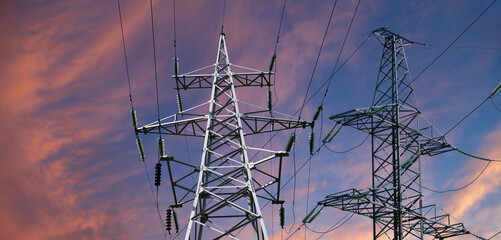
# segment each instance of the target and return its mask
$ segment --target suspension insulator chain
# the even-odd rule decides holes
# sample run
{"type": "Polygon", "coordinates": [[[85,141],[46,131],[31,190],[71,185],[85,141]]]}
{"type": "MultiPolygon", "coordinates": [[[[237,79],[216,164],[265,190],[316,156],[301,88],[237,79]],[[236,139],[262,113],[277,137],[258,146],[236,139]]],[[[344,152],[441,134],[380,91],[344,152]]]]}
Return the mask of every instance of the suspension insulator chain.
{"type": "Polygon", "coordinates": [[[280,225],[282,229],[284,228],[285,218],[285,210],[282,204],[279,211],[280,219],[280,225]]]}
{"type": "Polygon", "coordinates": [[[170,236],[171,233],[170,232],[172,228],[171,227],[172,210],[169,207],[166,211],[166,229],[168,232],[170,236]]]}
{"type": "Polygon", "coordinates": [[[155,181],[154,185],[158,187],[159,185],[160,187],[161,181],[161,169],[162,165],[159,161],[157,164],[156,162],[155,171],[155,181]]]}

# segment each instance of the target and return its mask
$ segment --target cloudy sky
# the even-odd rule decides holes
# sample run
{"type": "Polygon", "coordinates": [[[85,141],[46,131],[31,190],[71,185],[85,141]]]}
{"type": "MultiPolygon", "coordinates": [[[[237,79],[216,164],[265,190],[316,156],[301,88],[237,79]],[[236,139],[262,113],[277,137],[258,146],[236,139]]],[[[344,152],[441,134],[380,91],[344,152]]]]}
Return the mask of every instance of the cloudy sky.
{"type": "MultiPolygon", "coordinates": [[[[145,167],[139,160],[129,114],[128,90],[118,11],[117,0],[67,1],[60,0],[32,1],[0,2],[0,126],[0,150],[2,157],[0,171],[0,239],[164,239],[145,169],[152,173],[156,159],[155,136],[143,136],[146,153],[145,167]]],[[[414,82],[415,94],[422,114],[444,133],[485,99],[501,80],[501,3],[495,3],[466,33],[414,82]]],[[[342,64],[375,28],[390,26],[391,30],[413,41],[429,44],[406,47],[406,54],[412,76],[418,75],[491,4],[491,0],[450,0],[374,1],[362,0],[340,58],[342,64]]],[[[276,97],[275,111],[293,114],[301,107],[334,1],[312,1],[288,0],[286,6],[277,54],[276,97]]],[[[306,212],[326,195],[351,188],[370,187],[370,140],[358,148],[346,154],[335,154],[324,148],[298,173],[295,189],[291,181],[284,189],[286,231],[278,227],[278,208],[265,207],[264,212],[269,233],[275,239],[287,238],[299,225],[306,212]],[[308,169],[311,173],[308,191],[308,169]]],[[[230,60],[236,64],[266,70],[273,54],[284,1],[256,1],[228,0],[226,4],[224,28],[227,38],[230,60]]],[[[154,121],[156,114],[155,88],[150,8],[148,0],[121,0],[123,22],[134,104],[141,124],[154,121]]],[[[501,163],[492,163],[476,182],[462,191],[440,194],[424,191],[425,203],[436,204],[439,215],[446,212],[463,222],[468,230],[489,238],[501,230],[501,163]]],[[[214,63],[223,13],[223,1],[176,1],[177,52],[182,73],[214,63]]],[[[337,113],[371,104],[382,48],[372,36],[334,77],[324,104],[323,135],[333,125],[327,118],[337,113]]],[[[501,114],[490,100],[447,135],[452,143],[467,152],[492,159],[501,159],[501,114]]],[[[153,0],[161,115],[169,115],[177,111],[172,73],[173,43],[173,0],[153,0]]],[[[308,96],[313,96],[304,109],[302,117],[309,120],[326,90],[321,86],[331,73],[356,6],[357,0],[339,0],[337,4],[308,96]]],[[[462,187],[476,177],[486,163],[453,152],[423,160],[423,186],[437,190],[462,187]]],[[[322,239],[370,239],[372,232],[370,219],[355,215],[342,227],[325,235],[322,239]]],[[[166,154],[199,161],[201,143],[182,137],[170,137],[166,139],[166,154]]],[[[308,158],[308,130],[299,130],[295,157],[285,161],[284,179],[292,177],[294,161],[298,169],[308,158]]],[[[365,138],[364,134],[345,128],[329,146],[333,150],[342,151],[357,145],[365,138]]],[[[322,233],[346,215],[343,211],[325,208],[317,220],[307,227],[322,233]]],[[[239,94],[242,100],[266,106],[264,88],[239,94]]],[[[207,101],[208,92],[183,92],[186,107],[207,101]]],[[[161,213],[172,201],[168,181],[164,180],[160,189],[159,204],[161,213]]],[[[322,235],[303,228],[289,239],[316,239],[322,235]]],[[[270,147],[280,150],[284,147],[288,132],[274,138],[270,147]]],[[[266,135],[249,139],[249,145],[260,146],[271,137],[266,135]]],[[[181,227],[186,224],[188,209],[179,212],[181,227]]],[[[501,95],[491,100],[501,107],[501,95]]],[[[471,235],[459,239],[475,239],[471,235]]]]}

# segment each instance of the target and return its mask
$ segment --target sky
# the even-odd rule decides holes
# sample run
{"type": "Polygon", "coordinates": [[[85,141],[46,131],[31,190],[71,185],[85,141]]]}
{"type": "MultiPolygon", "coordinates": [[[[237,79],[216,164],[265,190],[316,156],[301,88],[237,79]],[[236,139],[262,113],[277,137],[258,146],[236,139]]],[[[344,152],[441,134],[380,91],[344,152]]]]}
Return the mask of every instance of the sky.
{"type": "MultiPolygon", "coordinates": [[[[130,107],[117,1],[56,1],[7,1],[0,2],[0,131],[0,152],[2,156],[0,171],[0,239],[164,239],[149,183],[156,160],[156,136],[142,136],[146,157],[144,164],[139,159],[129,113],[130,107]]],[[[438,129],[444,133],[486,98],[501,81],[501,3],[497,2],[458,40],[413,83],[414,91],[422,115],[438,129]]],[[[312,82],[308,97],[314,96],[305,106],[301,118],[310,119],[326,91],[320,86],[331,74],[356,5],[356,0],[338,0],[313,79],[312,73],[333,4],[323,0],[309,1],[287,0],[277,52],[274,110],[291,114],[300,109],[310,78],[312,82]]],[[[342,64],[373,30],[384,26],[410,40],[426,44],[409,46],[405,48],[411,75],[416,77],[491,4],[490,0],[450,0],[374,1],[362,0],[340,58],[342,64]]],[[[306,212],[327,195],[351,188],[370,187],[371,146],[368,140],[358,148],[345,154],[335,154],[323,147],[298,174],[295,189],[291,181],[283,190],[286,229],[282,231],[278,225],[278,207],[266,207],[263,212],[271,239],[316,239],[333,224],[346,215],[343,211],[325,208],[315,221],[294,234],[306,212]]],[[[226,2],[224,24],[230,60],[239,65],[266,70],[275,46],[283,1],[253,1],[231,0],[226,2]]],[[[134,106],[141,124],[152,122],[156,117],[155,78],[149,0],[120,0],[134,106]]],[[[492,163],[477,181],[464,190],[442,194],[423,191],[425,204],[436,204],[438,214],[449,213],[473,233],[489,238],[501,230],[501,163],[492,163]]],[[[186,72],[212,64],[215,60],[225,1],[176,1],[177,56],[180,60],[180,72],[186,72]]],[[[325,134],[334,124],[327,117],[355,108],[370,106],[382,50],[381,44],[372,36],[334,76],[316,132],[325,134]]],[[[489,100],[446,136],[453,144],[468,153],[494,159],[501,159],[501,114],[489,100]]],[[[170,115],[177,111],[175,83],[171,78],[174,52],[173,0],[153,0],[153,9],[161,114],[170,115]]],[[[437,190],[462,187],[476,177],[486,163],[451,152],[431,158],[423,158],[423,186],[437,190]]],[[[370,239],[372,232],[370,219],[355,215],[343,226],[325,235],[321,239],[370,239]]],[[[166,153],[196,161],[200,158],[200,141],[171,135],[166,140],[166,153]]],[[[298,130],[295,158],[290,157],[284,164],[284,178],[289,179],[295,170],[308,160],[308,130],[298,130]]],[[[327,146],[341,152],[359,144],[367,135],[344,127],[337,138],[327,146]]],[[[162,214],[173,201],[166,171],[159,192],[159,207],[162,214]]],[[[240,100],[266,106],[265,89],[238,92],[240,100]]],[[[207,100],[209,93],[182,91],[185,106],[193,106],[207,100]]],[[[289,134],[284,132],[273,139],[270,148],[282,150],[289,134]]],[[[271,137],[267,136],[249,138],[248,145],[260,146],[271,137]]],[[[185,208],[178,213],[182,227],[186,224],[189,211],[185,208]]],[[[501,96],[497,95],[491,100],[501,107],[501,96]]],[[[471,235],[456,239],[475,239],[471,235]]]]}

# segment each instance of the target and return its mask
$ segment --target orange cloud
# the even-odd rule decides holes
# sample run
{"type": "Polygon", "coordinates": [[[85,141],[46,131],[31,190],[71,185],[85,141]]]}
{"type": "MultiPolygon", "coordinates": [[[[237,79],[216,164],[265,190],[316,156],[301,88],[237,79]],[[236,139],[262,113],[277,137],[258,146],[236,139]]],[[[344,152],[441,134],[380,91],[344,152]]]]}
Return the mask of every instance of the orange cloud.
{"type": "MultiPolygon", "coordinates": [[[[106,140],[106,135],[113,131],[113,124],[106,124],[111,120],[115,121],[123,115],[117,105],[127,109],[125,82],[121,80],[119,88],[111,81],[106,81],[113,63],[122,60],[118,19],[116,14],[102,15],[115,5],[93,7],[84,3],[74,4],[62,3],[48,6],[42,4],[26,11],[30,13],[21,21],[16,21],[16,6],[5,5],[2,10],[11,18],[11,26],[2,21],[0,31],[2,36],[11,36],[2,41],[1,52],[10,57],[0,59],[3,75],[0,102],[2,133],[0,150],[4,159],[0,173],[0,184],[3,196],[0,201],[2,207],[0,239],[115,239],[136,238],[123,228],[125,224],[116,224],[119,219],[137,219],[145,209],[140,208],[130,209],[127,202],[119,201],[121,196],[108,190],[115,188],[124,180],[138,175],[141,171],[126,169],[116,166],[116,159],[124,156],[106,156],[106,148],[122,140],[125,134],[118,133],[106,140]],[[103,97],[88,94],[93,91],[103,91],[103,97]],[[97,154],[102,154],[100,161],[93,161],[97,154]],[[112,206],[102,199],[114,199],[112,206]],[[121,171],[104,174],[111,168],[121,171]]],[[[144,8],[131,18],[129,28],[136,32],[139,21],[149,13],[144,8]]],[[[143,197],[129,201],[144,201],[143,197]]],[[[139,228],[149,228],[138,223],[139,228]]]]}
{"type": "MultiPolygon", "coordinates": [[[[451,196],[451,201],[447,207],[455,217],[461,217],[473,210],[478,208],[487,197],[494,192],[497,192],[501,185],[501,181],[498,176],[501,174],[501,164],[493,162],[486,170],[482,176],[473,184],[469,187],[451,196]]],[[[476,155],[478,155],[492,159],[501,159],[501,148],[498,147],[501,145],[501,125],[484,139],[484,145],[476,155]]],[[[463,178],[456,181],[463,185],[473,179],[485,165],[485,163],[475,160],[471,160],[471,162],[466,166],[464,171],[470,173],[463,178]]]]}

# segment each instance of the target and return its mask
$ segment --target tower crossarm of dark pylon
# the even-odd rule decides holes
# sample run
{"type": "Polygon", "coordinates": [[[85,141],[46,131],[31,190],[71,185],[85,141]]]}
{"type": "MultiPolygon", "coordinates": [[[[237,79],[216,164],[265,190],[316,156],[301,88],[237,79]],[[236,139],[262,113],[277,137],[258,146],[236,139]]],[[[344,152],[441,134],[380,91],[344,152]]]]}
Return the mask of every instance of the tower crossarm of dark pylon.
{"type": "MultiPolygon", "coordinates": [[[[392,212],[396,210],[393,206],[387,203],[388,199],[383,198],[384,194],[389,189],[375,189],[369,188],[367,189],[352,189],[333,194],[326,196],[324,200],[320,201],[318,204],[325,207],[331,207],[354,213],[360,215],[375,219],[381,226],[393,226],[392,212]]],[[[432,236],[437,239],[443,239],[456,236],[470,234],[466,229],[462,223],[455,223],[451,221],[451,217],[447,214],[436,216],[436,208],[434,204],[430,206],[425,206],[420,209],[403,209],[401,213],[405,216],[403,219],[403,223],[404,232],[409,233],[403,238],[421,238],[420,231],[427,235],[432,236]]]]}
{"type": "Polygon", "coordinates": [[[203,138],[200,165],[195,165],[174,156],[161,156],[160,160],[166,162],[174,199],[173,208],[191,205],[184,239],[219,239],[223,238],[242,239],[269,239],[261,209],[260,201],[270,201],[275,204],[282,204],[280,197],[280,184],[282,168],[282,158],[288,156],[288,151],[277,151],[251,147],[246,144],[245,137],[249,135],[299,128],[314,127],[312,122],[304,121],[272,111],[271,104],[270,78],[273,74],[273,63],[270,67],[270,71],[266,72],[231,64],[228,56],[225,33],[220,33],[216,61],[213,65],[185,74],[178,74],[178,59],[175,57],[175,78],[179,108],[179,112],[154,122],[136,128],[136,133],[151,134],[191,136],[203,138]],[[267,87],[269,100],[268,108],[261,108],[245,113],[240,110],[241,105],[248,104],[237,99],[236,88],[253,86],[267,87]],[[211,89],[209,100],[195,107],[184,109],[181,100],[180,92],[193,89],[211,89]],[[253,161],[249,156],[251,151],[270,155],[253,161]],[[273,173],[266,165],[272,161],[276,163],[273,173]],[[244,69],[242,73],[235,73],[232,69],[244,69]],[[212,68],[212,73],[201,73],[212,68]]]}
{"type": "Polygon", "coordinates": [[[372,150],[372,187],[359,190],[353,189],[330,195],[318,203],[326,207],[332,207],[351,212],[371,218],[373,222],[373,239],[390,239],[394,240],[411,239],[423,239],[425,234],[441,239],[461,235],[470,234],[461,223],[451,223],[449,215],[435,216],[435,211],[430,213],[428,207],[423,206],[421,179],[421,155],[434,156],[455,149],[443,135],[429,123],[420,120],[420,115],[413,92],[412,82],[404,49],[405,46],[413,44],[413,42],[384,28],[380,28],[372,32],[383,46],[383,48],[375,91],[371,107],[359,108],[329,117],[339,125],[348,126],[364,132],[371,136],[372,150]]]}

